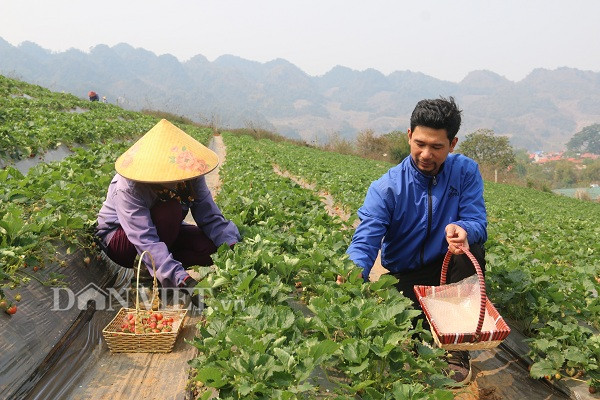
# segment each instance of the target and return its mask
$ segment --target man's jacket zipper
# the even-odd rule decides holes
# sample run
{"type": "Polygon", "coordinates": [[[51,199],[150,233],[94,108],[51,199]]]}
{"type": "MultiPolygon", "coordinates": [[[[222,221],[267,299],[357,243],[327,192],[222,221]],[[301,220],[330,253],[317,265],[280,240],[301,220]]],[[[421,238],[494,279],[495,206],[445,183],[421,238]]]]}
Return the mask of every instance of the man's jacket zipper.
{"type": "Polygon", "coordinates": [[[427,230],[426,237],[422,245],[420,255],[420,261],[421,267],[424,266],[424,257],[425,247],[430,235],[432,220],[432,186],[436,185],[437,181],[435,176],[433,176],[428,185],[428,207],[427,226],[427,230]]]}

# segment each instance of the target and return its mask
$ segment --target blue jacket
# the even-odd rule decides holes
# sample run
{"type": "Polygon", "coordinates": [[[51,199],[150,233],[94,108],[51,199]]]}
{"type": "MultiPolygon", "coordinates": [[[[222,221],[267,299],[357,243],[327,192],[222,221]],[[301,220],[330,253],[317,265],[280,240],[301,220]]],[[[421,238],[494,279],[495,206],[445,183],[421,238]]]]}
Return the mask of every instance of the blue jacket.
{"type": "Polygon", "coordinates": [[[382,255],[381,260],[382,266],[392,273],[415,269],[447,253],[448,246],[445,236],[445,226],[451,223],[457,224],[466,230],[469,243],[484,243],[487,239],[487,225],[486,212],[483,194],[483,182],[476,162],[466,156],[450,153],[436,176],[428,176],[418,171],[410,155],[370,185],[364,203],[358,210],[358,215],[361,221],[355,232],[347,252],[354,263],[363,269],[363,276],[367,279],[380,247],[382,255]]]}

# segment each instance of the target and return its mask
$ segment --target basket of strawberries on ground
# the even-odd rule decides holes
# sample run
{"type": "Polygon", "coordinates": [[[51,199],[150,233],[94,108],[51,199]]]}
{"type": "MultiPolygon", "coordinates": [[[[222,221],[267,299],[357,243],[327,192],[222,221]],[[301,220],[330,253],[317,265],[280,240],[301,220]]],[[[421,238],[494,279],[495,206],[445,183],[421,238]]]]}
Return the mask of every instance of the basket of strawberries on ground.
{"type": "MultiPolygon", "coordinates": [[[[154,310],[152,306],[149,310],[139,308],[139,290],[136,296],[136,308],[122,308],[113,319],[103,330],[103,335],[111,352],[115,353],[122,352],[167,353],[172,351],[188,309],[174,309],[154,310]]],[[[137,286],[139,289],[139,273],[143,258],[146,253],[150,257],[155,277],[156,273],[154,260],[149,252],[143,252],[139,260],[137,274],[137,286]]],[[[158,289],[156,277],[154,279],[152,305],[158,304],[158,289]]]]}

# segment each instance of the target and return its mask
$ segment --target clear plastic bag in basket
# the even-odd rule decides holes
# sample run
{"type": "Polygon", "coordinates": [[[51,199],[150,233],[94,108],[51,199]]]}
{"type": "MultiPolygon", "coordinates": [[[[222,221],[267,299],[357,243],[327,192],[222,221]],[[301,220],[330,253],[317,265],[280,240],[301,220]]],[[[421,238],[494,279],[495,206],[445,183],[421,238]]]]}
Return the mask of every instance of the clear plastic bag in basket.
{"type": "MultiPolygon", "coordinates": [[[[439,334],[468,333],[474,332],[478,324],[481,304],[481,294],[477,275],[473,275],[455,283],[432,287],[432,292],[422,298],[423,307],[427,309],[431,323],[436,325],[439,334]]],[[[482,331],[491,331],[495,330],[495,323],[486,308],[482,331]]]]}

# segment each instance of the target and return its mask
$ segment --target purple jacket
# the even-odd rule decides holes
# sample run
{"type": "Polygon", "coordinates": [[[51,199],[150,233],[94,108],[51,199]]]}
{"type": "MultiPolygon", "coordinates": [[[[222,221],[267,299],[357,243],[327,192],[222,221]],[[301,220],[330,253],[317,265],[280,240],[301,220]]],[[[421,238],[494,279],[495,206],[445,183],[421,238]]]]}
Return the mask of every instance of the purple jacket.
{"type": "MultiPolygon", "coordinates": [[[[150,252],[154,259],[157,271],[157,278],[164,287],[177,286],[188,275],[180,262],[174,259],[165,244],[161,242],[151,218],[150,210],[158,199],[156,194],[149,184],[132,181],[116,174],[109,186],[107,197],[98,215],[97,234],[106,246],[120,225],[131,242],[136,248],[139,255],[146,250],[150,252]]],[[[191,204],[191,213],[196,223],[211,240],[218,247],[224,243],[231,245],[241,240],[239,232],[234,223],[224,218],[219,208],[215,203],[203,177],[192,179],[192,184],[197,196],[191,204]]],[[[182,212],[188,212],[187,206],[182,205],[182,212]]]]}

